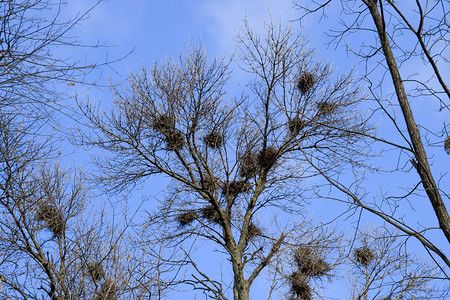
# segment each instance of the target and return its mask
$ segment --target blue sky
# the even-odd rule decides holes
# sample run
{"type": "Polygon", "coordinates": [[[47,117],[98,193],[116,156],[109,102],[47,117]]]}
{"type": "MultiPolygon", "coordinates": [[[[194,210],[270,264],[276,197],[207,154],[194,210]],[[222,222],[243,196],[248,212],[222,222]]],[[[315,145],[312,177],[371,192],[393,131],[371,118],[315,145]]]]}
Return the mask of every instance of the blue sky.
{"type": "MultiPolygon", "coordinates": [[[[269,12],[276,17],[282,16],[285,21],[291,18],[295,12],[289,8],[293,6],[291,0],[271,1],[201,1],[197,0],[189,1],[156,1],[133,0],[125,2],[117,1],[110,1],[103,3],[89,14],[89,18],[75,31],[82,41],[104,41],[111,45],[117,45],[116,49],[109,49],[109,52],[114,53],[135,48],[135,53],[123,64],[133,67],[143,62],[150,63],[158,57],[162,58],[173,53],[178,53],[191,38],[196,43],[201,39],[212,53],[221,53],[232,50],[234,46],[233,37],[242,24],[241,19],[246,15],[253,24],[261,26],[261,18],[267,18],[269,12]]],[[[73,13],[87,8],[95,1],[85,0],[71,2],[70,8],[73,13]]]]}

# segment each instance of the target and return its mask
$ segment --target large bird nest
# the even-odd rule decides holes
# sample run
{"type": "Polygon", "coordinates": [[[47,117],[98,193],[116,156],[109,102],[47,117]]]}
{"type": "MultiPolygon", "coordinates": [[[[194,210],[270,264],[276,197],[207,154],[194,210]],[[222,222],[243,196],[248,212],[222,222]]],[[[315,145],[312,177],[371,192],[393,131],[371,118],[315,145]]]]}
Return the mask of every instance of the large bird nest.
{"type": "Polygon", "coordinates": [[[216,149],[220,148],[224,143],[224,138],[222,134],[218,132],[214,131],[213,131],[207,135],[203,138],[203,140],[206,145],[207,146],[211,148],[216,149]]]}
{"type": "Polygon", "coordinates": [[[240,176],[243,177],[247,178],[254,177],[258,172],[259,168],[258,157],[255,153],[251,152],[249,152],[241,158],[240,176]]]}
{"type": "Polygon", "coordinates": [[[223,193],[228,196],[232,197],[236,197],[239,194],[244,193],[248,193],[251,189],[251,185],[248,181],[244,180],[240,180],[236,181],[233,181],[229,183],[224,185],[223,189],[223,193]]]}
{"type": "Polygon", "coordinates": [[[288,279],[290,283],[292,292],[297,296],[297,299],[310,300],[312,299],[312,296],[311,289],[308,283],[307,278],[307,277],[300,272],[295,272],[289,276],[288,279]]]}
{"type": "Polygon", "coordinates": [[[247,243],[254,238],[262,235],[262,230],[253,223],[250,223],[248,227],[247,233],[246,240],[247,243]]]}
{"type": "Polygon", "coordinates": [[[175,126],[175,119],[171,116],[166,114],[162,114],[155,117],[154,117],[153,121],[152,128],[162,133],[166,133],[166,132],[174,130],[175,126]]]}
{"type": "Polygon", "coordinates": [[[295,136],[299,134],[301,130],[305,127],[306,123],[305,121],[298,117],[296,117],[288,121],[288,129],[291,135],[291,136],[295,136]]]}
{"type": "Polygon", "coordinates": [[[330,265],[311,248],[304,247],[300,247],[295,250],[294,255],[294,260],[297,266],[300,273],[306,276],[320,276],[327,275],[331,269],[330,265]]]}
{"type": "Polygon", "coordinates": [[[204,218],[214,223],[220,224],[222,223],[220,217],[219,212],[211,205],[210,205],[203,207],[201,210],[203,218],[204,218]]]}
{"type": "Polygon", "coordinates": [[[54,236],[59,238],[63,236],[65,229],[66,225],[63,217],[60,211],[55,206],[48,203],[44,203],[39,206],[37,213],[37,220],[45,222],[46,226],[54,235],[54,236]]]}
{"type": "Polygon", "coordinates": [[[216,187],[216,183],[217,179],[213,178],[212,177],[208,175],[204,175],[203,177],[202,188],[207,191],[212,192],[214,191],[216,187]]]}
{"type": "Polygon", "coordinates": [[[368,247],[366,246],[365,246],[355,249],[354,253],[354,257],[355,257],[357,263],[366,267],[368,267],[375,257],[375,253],[368,247]]]}
{"type": "Polygon", "coordinates": [[[259,155],[258,156],[258,163],[261,168],[267,170],[269,169],[275,164],[278,157],[278,152],[276,148],[272,146],[270,146],[260,151],[259,155]]]}
{"type": "Polygon", "coordinates": [[[166,138],[167,148],[172,151],[178,151],[182,149],[185,143],[185,139],[183,134],[180,132],[175,130],[171,130],[166,132],[166,138]]]}
{"type": "Polygon", "coordinates": [[[176,218],[176,221],[179,223],[180,227],[184,227],[191,224],[194,221],[198,218],[198,214],[194,211],[193,210],[189,210],[179,214],[176,218]]]}
{"type": "Polygon", "coordinates": [[[313,74],[306,72],[300,76],[300,77],[297,82],[297,87],[301,92],[302,94],[306,94],[313,86],[315,84],[316,80],[313,74]]]}

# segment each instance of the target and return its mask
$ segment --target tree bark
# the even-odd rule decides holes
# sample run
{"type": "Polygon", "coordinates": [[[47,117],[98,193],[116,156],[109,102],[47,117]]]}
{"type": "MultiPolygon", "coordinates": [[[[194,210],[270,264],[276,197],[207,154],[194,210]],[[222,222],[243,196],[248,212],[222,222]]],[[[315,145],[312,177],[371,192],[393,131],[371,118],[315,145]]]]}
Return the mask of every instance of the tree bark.
{"type": "Polygon", "coordinates": [[[235,251],[233,256],[232,258],[234,278],[234,283],[233,290],[234,300],[249,300],[249,285],[247,281],[245,280],[243,272],[243,266],[241,254],[236,251],[235,251]]]}
{"type": "Polygon", "coordinates": [[[412,161],[421,179],[424,188],[435,212],[440,228],[450,243],[450,220],[449,215],[432,174],[424,147],[420,136],[418,127],[415,121],[405,90],[401,76],[386,33],[384,21],[377,5],[379,1],[375,0],[366,0],[364,2],[369,9],[373,20],[376,26],[384,56],[389,69],[396,93],[399,104],[401,108],[414,151],[414,158],[412,161]]]}

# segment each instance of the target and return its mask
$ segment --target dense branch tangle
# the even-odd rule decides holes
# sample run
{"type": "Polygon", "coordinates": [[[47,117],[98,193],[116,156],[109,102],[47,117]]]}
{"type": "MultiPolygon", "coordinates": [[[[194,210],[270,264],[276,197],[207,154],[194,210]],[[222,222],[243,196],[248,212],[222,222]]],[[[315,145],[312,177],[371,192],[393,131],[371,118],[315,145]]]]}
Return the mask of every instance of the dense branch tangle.
{"type": "MultiPolygon", "coordinates": [[[[86,54],[80,49],[97,48],[100,44],[88,45],[77,41],[71,32],[101,0],[97,1],[73,18],[65,18],[63,13],[65,0],[1,0],[0,5],[0,240],[0,299],[114,299],[121,296],[126,299],[144,297],[156,289],[154,284],[158,279],[150,274],[153,267],[141,262],[142,252],[135,256],[133,249],[126,249],[122,239],[129,223],[120,228],[117,224],[109,221],[103,209],[88,209],[91,204],[87,186],[76,169],[65,170],[57,163],[62,159],[60,149],[67,148],[68,143],[64,124],[73,113],[73,107],[69,109],[61,103],[70,96],[64,90],[78,83],[95,85],[85,77],[99,66],[110,63],[79,63],[67,57],[58,57],[58,53],[86,54]]],[[[159,275],[165,272],[161,267],[159,275]]]]}
{"type": "Polygon", "coordinates": [[[26,109],[28,117],[33,117],[38,120],[42,120],[55,109],[62,110],[62,100],[68,99],[64,89],[77,84],[96,84],[95,79],[87,79],[92,72],[101,66],[110,65],[113,61],[93,62],[87,62],[81,63],[67,57],[59,57],[54,51],[57,47],[61,53],[66,53],[72,51],[82,53],[87,49],[101,48],[101,44],[83,44],[71,36],[71,31],[85,19],[91,10],[95,8],[102,0],[95,1],[86,11],[81,12],[71,19],[63,17],[65,2],[61,0],[10,0],[12,1],[0,1],[0,96],[2,100],[0,107],[13,107],[19,112],[26,109]]]}
{"type": "MultiPolygon", "coordinates": [[[[362,96],[351,75],[335,75],[329,64],[314,59],[314,55],[304,39],[290,29],[268,23],[265,36],[256,35],[247,25],[239,37],[238,64],[250,80],[249,89],[242,84],[244,95],[235,99],[227,92],[231,60],[226,58],[209,60],[202,47],[190,47],[180,56],[130,75],[128,87],[121,89],[115,88],[114,109],[109,113],[102,113],[96,105],[87,104],[81,107],[89,120],[93,135],[80,136],[80,143],[101,147],[112,155],[97,159],[97,164],[105,172],[97,178],[111,191],[118,191],[153,174],[165,174],[175,182],[159,210],[151,215],[150,223],[166,229],[159,241],[168,241],[175,247],[182,248],[183,242],[192,242],[202,238],[211,241],[231,260],[234,299],[248,299],[251,283],[275,258],[279,252],[295,245],[327,245],[325,238],[313,233],[303,237],[304,233],[315,229],[310,222],[294,222],[289,216],[300,214],[303,203],[301,188],[304,180],[318,174],[303,157],[304,153],[312,154],[316,162],[329,171],[350,164],[360,164],[359,146],[360,136],[356,133],[366,133],[370,130],[355,108],[362,96]],[[271,215],[280,228],[262,226],[257,217],[271,215]],[[287,221],[275,218],[278,213],[287,217],[287,221]]],[[[225,292],[217,281],[200,271],[192,260],[187,248],[183,252],[199,274],[188,280],[189,284],[209,290],[212,298],[222,299],[225,292]]]]}
{"type": "MultiPolygon", "coordinates": [[[[134,250],[131,244],[124,245],[123,238],[128,225],[118,225],[108,221],[103,210],[96,214],[94,208],[89,209],[88,188],[77,171],[63,170],[57,163],[51,164],[50,160],[52,151],[49,140],[37,143],[33,140],[36,134],[35,123],[23,121],[19,115],[0,110],[0,281],[2,285],[0,292],[1,298],[24,299],[114,299],[121,296],[128,299],[136,299],[150,295],[157,289],[156,264],[149,265],[140,260],[145,249],[134,250]]],[[[158,277],[163,275],[165,268],[159,268],[158,277]]]]}

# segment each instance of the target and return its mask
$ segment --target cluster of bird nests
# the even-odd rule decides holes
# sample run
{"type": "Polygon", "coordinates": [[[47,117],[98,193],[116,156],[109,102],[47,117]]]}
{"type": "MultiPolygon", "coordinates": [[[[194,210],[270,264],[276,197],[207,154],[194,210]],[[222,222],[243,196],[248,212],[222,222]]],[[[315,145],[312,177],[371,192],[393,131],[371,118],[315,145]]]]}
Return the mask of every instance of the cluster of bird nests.
{"type": "Polygon", "coordinates": [[[317,253],[314,249],[307,247],[301,246],[296,249],[293,256],[294,260],[297,270],[291,274],[288,278],[290,283],[292,292],[300,299],[312,299],[310,286],[308,284],[308,279],[311,277],[317,277],[325,275],[331,270],[331,266],[321,257],[317,253]]]}
{"type": "Polygon", "coordinates": [[[444,148],[448,155],[449,154],[450,156],[450,136],[447,136],[444,143],[444,148]]]}
{"type": "Polygon", "coordinates": [[[291,136],[295,136],[299,134],[304,127],[306,126],[306,122],[300,118],[298,117],[296,117],[288,121],[288,129],[291,135],[291,136]]]}
{"type": "Polygon", "coordinates": [[[208,205],[200,209],[200,214],[202,215],[199,215],[197,211],[193,210],[188,210],[181,212],[176,216],[175,221],[178,222],[179,226],[182,228],[187,226],[191,224],[200,217],[201,217],[213,223],[215,223],[221,225],[222,223],[219,213],[213,205],[208,205]]]}
{"type": "Polygon", "coordinates": [[[116,284],[113,280],[109,279],[106,279],[102,284],[99,291],[98,291],[96,300],[116,300],[117,298],[117,294],[118,288],[116,284]]]}
{"type": "Polygon", "coordinates": [[[368,267],[375,257],[375,253],[368,247],[366,246],[362,246],[364,247],[356,248],[354,252],[354,256],[356,260],[357,263],[365,267],[368,267]]]}
{"type": "Polygon", "coordinates": [[[175,128],[175,118],[167,114],[161,114],[154,117],[152,125],[152,128],[165,136],[166,143],[167,145],[167,149],[171,151],[178,151],[182,149],[185,144],[185,139],[184,135],[175,128]]]}
{"type": "Polygon", "coordinates": [[[88,262],[87,269],[89,274],[92,278],[94,281],[98,281],[105,277],[105,272],[101,263],[102,262],[90,262],[89,264],[88,262]]]}
{"type": "Polygon", "coordinates": [[[316,82],[315,76],[312,74],[308,72],[304,72],[299,78],[297,82],[297,87],[300,91],[302,94],[306,94],[312,88],[316,82]]]}
{"type": "Polygon", "coordinates": [[[253,152],[249,152],[242,157],[241,160],[240,173],[239,171],[240,176],[246,178],[250,178],[256,176],[261,169],[267,170],[271,168],[276,162],[278,158],[278,151],[274,146],[269,146],[262,150],[257,154],[253,152]]]}
{"type": "Polygon", "coordinates": [[[224,184],[223,189],[223,194],[230,197],[235,197],[239,194],[244,193],[248,193],[251,189],[251,184],[246,180],[236,180],[238,181],[234,181],[227,183],[229,184],[224,184]]]}
{"type": "Polygon", "coordinates": [[[199,217],[196,211],[192,210],[188,210],[181,213],[176,217],[176,221],[179,223],[180,227],[184,227],[189,225],[199,217]]]}
{"type": "Polygon", "coordinates": [[[213,149],[217,149],[221,147],[224,143],[224,135],[216,131],[211,131],[210,133],[205,136],[204,136],[203,140],[206,146],[213,149]]]}
{"type": "Polygon", "coordinates": [[[45,222],[45,226],[52,232],[55,237],[61,238],[64,234],[66,225],[63,217],[61,212],[55,206],[48,203],[44,203],[39,206],[37,213],[37,220],[40,221],[45,222]]]}

